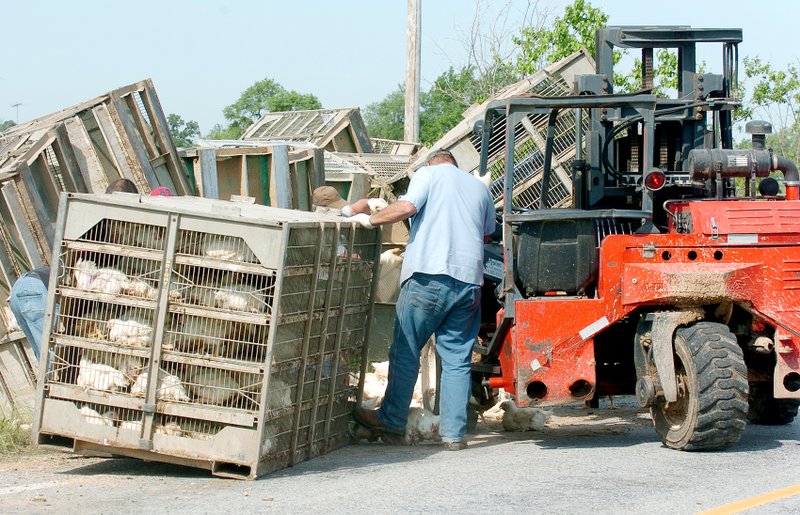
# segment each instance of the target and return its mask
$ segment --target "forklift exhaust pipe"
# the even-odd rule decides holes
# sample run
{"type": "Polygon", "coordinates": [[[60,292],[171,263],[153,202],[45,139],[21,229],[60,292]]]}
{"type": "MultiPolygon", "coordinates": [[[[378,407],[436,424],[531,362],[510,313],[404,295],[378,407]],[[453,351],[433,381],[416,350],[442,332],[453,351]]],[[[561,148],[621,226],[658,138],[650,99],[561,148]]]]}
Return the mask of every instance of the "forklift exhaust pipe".
{"type": "Polygon", "coordinates": [[[781,171],[784,177],[786,189],[786,200],[800,200],[800,178],[796,165],[790,160],[781,156],[773,156],[773,170],[781,171]]]}

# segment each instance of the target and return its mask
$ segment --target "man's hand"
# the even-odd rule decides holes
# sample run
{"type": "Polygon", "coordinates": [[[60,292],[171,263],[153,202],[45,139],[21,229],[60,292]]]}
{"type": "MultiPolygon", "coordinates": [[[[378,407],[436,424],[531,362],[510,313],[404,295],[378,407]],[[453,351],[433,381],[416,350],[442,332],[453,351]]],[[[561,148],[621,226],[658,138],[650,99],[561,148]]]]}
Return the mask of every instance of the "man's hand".
{"type": "Polygon", "coordinates": [[[370,221],[370,215],[365,213],[361,213],[344,219],[344,221],[349,222],[358,223],[363,227],[369,229],[373,229],[374,225],[370,221]]]}
{"type": "Polygon", "coordinates": [[[371,213],[373,214],[387,207],[388,203],[384,200],[379,198],[370,198],[367,202],[371,213]]]}

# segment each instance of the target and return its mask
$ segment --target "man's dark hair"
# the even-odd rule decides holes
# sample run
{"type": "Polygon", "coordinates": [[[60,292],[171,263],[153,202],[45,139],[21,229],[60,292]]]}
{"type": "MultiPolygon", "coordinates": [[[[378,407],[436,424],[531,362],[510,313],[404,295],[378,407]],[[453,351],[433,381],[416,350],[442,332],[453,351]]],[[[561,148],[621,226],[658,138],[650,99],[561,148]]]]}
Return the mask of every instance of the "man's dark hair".
{"type": "Polygon", "coordinates": [[[110,194],[116,192],[139,193],[138,189],[134,183],[130,179],[121,178],[116,180],[109,184],[105,191],[106,194],[110,194]]]}

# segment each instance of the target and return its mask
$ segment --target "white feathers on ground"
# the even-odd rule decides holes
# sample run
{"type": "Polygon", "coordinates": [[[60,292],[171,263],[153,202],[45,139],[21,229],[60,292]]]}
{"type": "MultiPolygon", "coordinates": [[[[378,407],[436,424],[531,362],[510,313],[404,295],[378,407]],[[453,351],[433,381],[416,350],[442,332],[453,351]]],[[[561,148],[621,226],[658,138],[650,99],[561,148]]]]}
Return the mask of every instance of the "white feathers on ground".
{"type": "Polygon", "coordinates": [[[114,392],[127,387],[131,382],[123,373],[111,366],[99,363],[94,363],[86,358],[81,358],[79,365],[79,371],[76,383],[79,387],[114,392]]]}
{"type": "MultiPolygon", "coordinates": [[[[157,400],[188,402],[191,400],[184,387],[179,377],[168,373],[162,370],[159,370],[156,396],[157,400]]],[[[130,393],[135,396],[140,397],[145,397],[149,373],[143,371],[138,377],[136,381],[131,388],[130,393]]]]}
{"type": "Polygon", "coordinates": [[[214,300],[217,307],[224,309],[257,313],[264,312],[265,304],[265,296],[252,286],[237,283],[229,286],[221,288],[214,293],[214,300]]]}
{"type": "Polygon", "coordinates": [[[113,418],[111,417],[109,413],[101,414],[97,411],[93,409],[88,406],[83,406],[79,411],[81,415],[85,418],[88,423],[98,425],[102,425],[112,427],[114,426],[113,418]]]}
{"type": "Polygon", "coordinates": [[[181,352],[187,352],[201,354],[209,354],[213,356],[220,356],[225,339],[227,335],[227,324],[218,320],[195,316],[184,316],[179,334],[175,335],[175,349],[181,352]]]}
{"type": "Polygon", "coordinates": [[[130,420],[128,421],[122,421],[119,426],[120,429],[124,429],[128,430],[137,431],[137,432],[141,431],[143,424],[141,420],[130,420]]]}
{"type": "Polygon", "coordinates": [[[120,345],[136,347],[145,347],[149,345],[153,330],[151,320],[141,315],[135,314],[124,314],[117,318],[110,319],[106,323],[109,341],[119,343],[120,345]]]}
{"type": "Polygon", "coordinates": [[[230,261],[249,262],[255,261],[255,257],[252,252],[244,243],[244,241],[238,238],[216,238],[207,240],[203,243],[201,251],[203,256],[230,261]]]}
{"type": "Polygon", "coordinates": [[[413,407],[409,409],[408,418],[404,437],[407,444],[413,445],[425,440],[441,441],[438,432],[440,417],[423,408],[413,407]]]}
{"type": "Polygon", "coordinates": [[[277,378],[273,378],[269,381],[268,390],[268,406],[270,410],[275,410],[292,406],[291,390],[283,381],[277,378]]]}
{"type": "Polygon", "coordinates": [[[519,431],[540,430],[544,428],[552,413],[539,408],[518,408],[513,400],[507,400],[502,402],[500,406],[504,411],[502,420],[503,426],[506,431],[519,431]]]}
{"type": "Polygon", "coordinates": [[[187,386],[190,392],[195,396],[195,400],[199,402],[217,405],[223,405],[239,393],[240,385],[228,373],[214,369],[194,369],[187,378],[187,386]]]}

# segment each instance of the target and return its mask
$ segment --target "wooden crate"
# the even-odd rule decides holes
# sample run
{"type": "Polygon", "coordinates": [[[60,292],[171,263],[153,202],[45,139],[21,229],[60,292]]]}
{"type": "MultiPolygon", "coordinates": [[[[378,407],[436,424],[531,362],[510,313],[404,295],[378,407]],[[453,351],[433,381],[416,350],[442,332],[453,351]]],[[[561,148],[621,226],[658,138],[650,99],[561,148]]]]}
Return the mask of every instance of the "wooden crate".
{"type": "Polygon", "coordinates": [[[27,340],[19,330],[7,335],[0,340],[0,417],[19,416],[26,419],[33,413],[36,383],[36,377],[35,372],[37,364],[34,354],[27,340]]]}
{"type": "Polygon", "coordinates": [[[275,207],[306,210],[311,210],[311,193],[318,185],[324,185],[323,151],[307,145],[291,145],[263,142],[254,143],[241,140],[200,141],[200,148],[183,149],[179,153],[196,185],[196,193],[202,197],[229,200],[234,196],[253,197],[257,204],[275,207]]]}
{"type": "Polygon", "coordinates": [[[241,139],[248,140],[291,142],[306,142],[329,151],[338,152],[372,153],[372,145],[358,107],[347,109],[326,109],[267,113],[247,129],[241,139]]]}
{"type": "Polygon", "coordinates": [[[157,186],[166,186],[179,195],[191,194],[183,165],[172,142],[167,123],[152,82],[148,79],[113,91],[64,110],[14,126],[0,135],[0,213],[3,219],[0,234],[0,278],[6,291],[22,271],[48,264],[54,233],[60,192],[103,193],[110,182],[120,178],[129,178],[143,193],[157,186]]]}
{"type": "MultiPolygon", "coordinates": [[[[463,121],[447,133],[429,149],[423,149],[414,156],[413,169],[423,163],[431,151],[441,149],[451,150],[461,169],[476,173],[480,162],[480,136],[472,134],[475,121],[483,119],[485,107],[489,102],[521,95],[563,96],[572,94],[572,86],[575,75],[594,73],[594,61],[584,50],[575,53],[519,82],[505,88],[483,104],[473,106],[465,112],[463,121]]],[[[516,140],[514,162],[515,170],[514,205],[523,208],[538,207],[543,169],[547,116],[530,115],[515,128],[516,140]]],[[[572,113],[564,112],[558,117],[555,151],[553,157],[553,174],[548,195],[548,207],[564,207],[572,204],[572,184],[570,164],[575,155],[574,132],[575,121],[572,113]]],[[[491,192],[497,206],[501,204],[503,192],[503,176],[505,164],[505,117],[499,117],[494,120],[494,131],[490,142],[488,166],[491,177],[491,192]]],[[[582,122],[588,127],[588,117],[582,122]]]]}
{"type": "Polygon", "coordinates": [[[63,196],[46,319],[46,331],[33,430],[40,443],[54,435],[71,438],[76,452],[106,452],[209,469],[216,475],[250,479],[326,452],[346,443],[350,414],[360,391],[357,378],[363,375],[380,246],[380,231],[367,230],[328,215],[207,199],[114,194],[63,196]]]}

